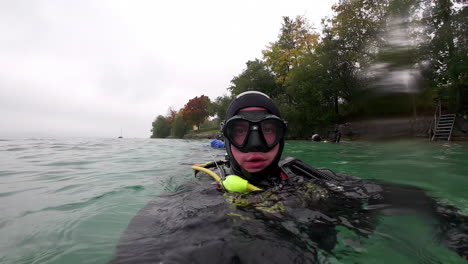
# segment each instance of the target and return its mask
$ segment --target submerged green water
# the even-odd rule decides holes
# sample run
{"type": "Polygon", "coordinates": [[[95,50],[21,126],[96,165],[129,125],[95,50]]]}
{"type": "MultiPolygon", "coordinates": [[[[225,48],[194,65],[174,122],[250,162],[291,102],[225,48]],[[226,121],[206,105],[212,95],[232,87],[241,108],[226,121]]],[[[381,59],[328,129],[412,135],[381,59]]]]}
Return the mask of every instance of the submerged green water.
{"type": "MultiPolygon", "coordinates": [[[[134,215],[159,193],[174,191],[177,186],[193,177],[190,166],[195,163],[224,158],[224,151],[208,148],[209,141],[130,139],[40,139],[12,140],[2,139],[0,146],[0,263],[104,263],[111,259],[121,235],[134,215]]],[[[423,188],[438,201],[458,207],[464,215],[468,215],[468,143],[435,143],[421,140],[417,141],[375,142],[345,142],[341,144],[319,143],[299,141],[287,142],[284,155],[296,157],[315,167],[326,168],[364,178],[414,185],[423,188]]],[[[431,227],[434,219],[422,219],[417,216],[381,216],[375,232],[367,238],[360,237],[343,227],[337,227],[338,241],[333,257],[323,261],[330,263],[466,263],[458,255],[439,245],[434,239],[431,227]]]]}

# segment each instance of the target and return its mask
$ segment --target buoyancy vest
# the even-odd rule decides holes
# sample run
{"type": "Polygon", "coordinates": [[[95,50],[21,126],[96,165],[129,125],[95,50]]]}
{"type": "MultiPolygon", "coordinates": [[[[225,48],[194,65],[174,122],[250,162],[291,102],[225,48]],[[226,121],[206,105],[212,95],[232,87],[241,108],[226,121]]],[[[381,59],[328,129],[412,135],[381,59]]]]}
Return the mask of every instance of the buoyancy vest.
{"type": "MultiPolygon", "coordinates": [[[[381,199],[382,188],[378,184],[346,174],[338,173],[328,169],[317,169],[306,164],[300,160],[292,157],[287,157],[280,160],[278,164],[280,171],[280,175],[275,175],[264,180],[259,187],[266,188],[275,186],[279,187],[290,184],[301,184],[301,182],[313,183],[334,193],[339,193],[353,199],[381,199]]],[[[221,180],[230,173],[228,161],[221,160],[202,164],[197,164],[203,167],[219,173],[221,180]]],[[[227,191],[222,188],[222,184],[213,184],[222,191],[227,191]]],[[[198,171],[194,171],[196,176],[198,171]]]]}

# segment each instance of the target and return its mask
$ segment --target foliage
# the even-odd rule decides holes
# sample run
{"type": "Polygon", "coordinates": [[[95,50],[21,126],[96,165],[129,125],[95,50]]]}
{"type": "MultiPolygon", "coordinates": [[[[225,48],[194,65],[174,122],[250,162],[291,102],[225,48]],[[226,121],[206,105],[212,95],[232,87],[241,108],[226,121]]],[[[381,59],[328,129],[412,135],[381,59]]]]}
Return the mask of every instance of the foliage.
{"type": "Polygon", "coordinates": [[[436,97],[452,111],[468,110],[468,25],[468,6],[464,5],[459,8],[455,8],[453,1],[445,0],[432,1],[428,0],[426,4],[425,17],[424,21],[427,29],[425,34],[429,37],[429,42],[426,57],[430,65],[426,72],[427,78],[430,82],[436,97]]]}
{"type": "Polygon", "coordinates": [[[306,18],[298,16],[293,20],[288,17],[283,17],[282,27],[280,31],[279,39],[275,42],[271,43],[263,53],[266,65],[269,67],[274,74],[275,81],[280,87],[284,86],[288,79],[288,75],[291,70],[299,66],[304,58],[312,53],[318,43],[319,35],[313,31],[306,18]]]}
{"type": "Polygon", "coordinates": [[[311,26],[305,17],[299,16],[294,19],[283,17],[277,40],[270,43],[262,53],[264,58],[247,61],[245,70],[232,79],[228,90],[230,94],[217,97],[212,104],[207,96],[196,97],[190,100],[181,112],[183,120],[198,127],[210,116],[216,116],[206,127],[213,126],[224,118],[227,107],[234,96],[246,91],[255,90],[268,94],[278,105],[284,117],[289,123],[289,136],[296,138],[304,138],[334,125],[352,119],[360,119],[372,116],[415,115],[434,111],[435,104],[439,101],[451,111],[468,112],[468,6],[452,0],[340,0],[333,7],[334,14],[322,20],[322,31],[319,35],[311,26]]]}
{"type": "Polygon", "coordinates": [[[218,119],[214,119],[210,120],[207,120],[200,125],[199,131],[204,131],[215,130],[219,131],[220,129],[220,123],[218,119]]]}
{"type": "Polygon", "coordinates": [[[194,125],[199,129],[200,125],[209,115],[209,109],[211,102],[209,98],[204,95],[199,96],[201,97],[196,97],[189,100],[182,110],[182,114],[183,120],[189,124],[194,125]]]}
{"type": "Polygon", "coordinates": [[[166,120],[167,120],[169,128],[172,128],[174,120],[175,120],[177,113],[178,112],[174,110],[170,107],[167,112],[166,116],[166,120]]]}
{"type": "Polygon", "coordinates": [[[222,96],[218,96],[211,105],[212,107],[212,111],[211,109],[212,116],[216,116],[218,120],[224,120],[226,113],[226,111],[229,105],[232,100],[232,96],[224,95],[222,96]]]}
{"type": "Polygon", "coordinates": [[[165,117],[161,115],[159,115],[152,124],[153,128],[152,130],[153,134],[152,134],[151,138],[166,138],[168,135],[169,137],[170,131],[169,124],[165,117]]]}
{"type": "MultiPolygon", "coordinates": [[[[333,110],[337,116],[340,115],[340,100],[345,104],[357,103],[364,93],[367,87],[365,79],[362,75],[363,70],[370,65],[382,44],[382,40],[381,35],[384,24],[385,12],[387,1],[373,1],[362,0],[358,1],[341,1],[332,7],[336,14],[334,17],[323,21],[323,38],[318,48],[319,63],[323,67],[322,72],[326,74],[326,83],[323,89],[324,94],[329,100],[328,104],[333,106],[333,110]]],[[[355,109],[360,107],[356,106],[350,109],[355,109]]],[[[341,115],[345,115],[349,113],[341,113],[341,115]]]]}
{"type": "Polygon", "coordinates": [[[171,135],[177,138],[183,138],[184,136],[187,132],[188,128],[189,128],[187,124],[183,119],[182,115],[182,111],[181,111],[177,114],[176,115],[172,124],[171,135]]]}
{"type": "Polygon", "coordinates": [[[266,64],[262,61],[256,59],[253,61],[249,61],[246,63],[247,67],[241,74],[235,77],[231,81],[231,85],[228,89],[233,95],[237,95],[243,92],[255,90],[268,94],[273,97],[277,96],[281,92],[278,86],[275,82],[275,78],[272,72],[268,68],[266,64]]]}

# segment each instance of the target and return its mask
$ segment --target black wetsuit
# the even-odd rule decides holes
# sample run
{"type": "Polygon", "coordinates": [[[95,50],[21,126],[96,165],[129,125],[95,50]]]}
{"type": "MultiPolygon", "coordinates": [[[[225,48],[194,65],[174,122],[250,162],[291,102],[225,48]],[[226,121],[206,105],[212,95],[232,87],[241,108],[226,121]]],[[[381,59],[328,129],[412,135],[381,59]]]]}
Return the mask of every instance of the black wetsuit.
{"type": "Polygon", "coordinates": [[[468,218],[458,214],[454,208],[442,206],[426,195],[424,191],[415,187],[371,182],[343,174],[336,174],[328,170],[316,170],[312,168],[313,175],[300,169],[288,170],[287,180],[278,175],[254,183],[266,191],[248,194],[224,193],[212,185],[213,180],[207,175],[202,173],[197,174],[199,179],[183,185],[174,193],[160,196],[142,209],[129,225],[117,249],[116,257],[110,263],[287,263],[322,263],[325,256],[332,251],[337,242],[336,225],[344,226],[362,237],[371,234],[377,224],[377,215],[415,213],[440,219],[436,228],[441,242],[466,259],[468,255],[468,218]]]}

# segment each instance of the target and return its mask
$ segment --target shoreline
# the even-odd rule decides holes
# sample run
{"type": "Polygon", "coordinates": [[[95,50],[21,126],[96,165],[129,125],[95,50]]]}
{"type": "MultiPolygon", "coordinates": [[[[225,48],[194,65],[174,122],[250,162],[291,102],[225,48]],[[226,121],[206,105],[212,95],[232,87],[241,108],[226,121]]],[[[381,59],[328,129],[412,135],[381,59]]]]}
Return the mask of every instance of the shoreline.
{"type": "MultiPolygon", "coordinates": [[[[346,141],[381,141],[416,138],[421,139],[426,138],[429,142],[429,132],[432,126],[433,116],[421,116],[419,117],[406,117],[388,118],[372,119],[353,121],[340,125],[341,140],[346,141]]],[[[454,127],[452,137],[450,141],[468,141],[468,120],[458,117],[454,127]]],[[[218,131],[214,132],[213,131],[184,135],[184,139],[215,139],[221,133],[218,131]]],[[[330,141],[331,135],[329,131],[328,135],[324,133],[320,135],[323,141],[330,141]]],[[[286,138],[286,140],[311,140],[311,135],[305,138],[286,138]]],[[[320,131],[327,131],[323,127],[320,131]]]]}

